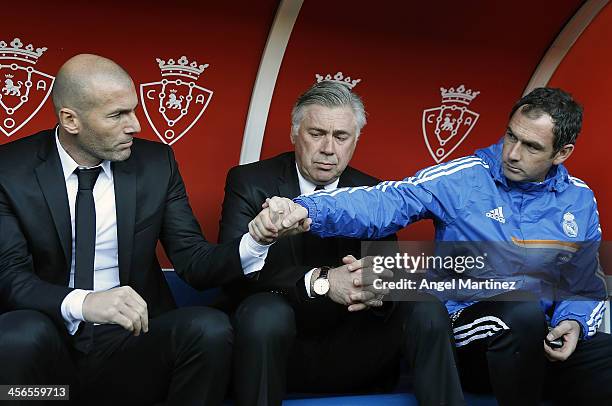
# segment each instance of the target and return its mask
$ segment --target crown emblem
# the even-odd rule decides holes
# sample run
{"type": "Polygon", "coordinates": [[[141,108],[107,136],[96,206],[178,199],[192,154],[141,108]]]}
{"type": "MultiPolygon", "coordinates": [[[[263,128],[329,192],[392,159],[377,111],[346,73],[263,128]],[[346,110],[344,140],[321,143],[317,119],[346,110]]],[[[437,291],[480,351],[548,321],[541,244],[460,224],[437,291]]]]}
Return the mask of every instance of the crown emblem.
{"type": "Polygon", "coordinates": [[[19,60],[33,64],[37,63],[39,57],[48,49],[45,47],[34,49],[33,45],[29,44],[25,47],[19,38],[14,38],[13,41],[8,44],[4,41],[0,41],[0,59],[10,59],[19,60]]]}
{"type": "Polygon", "coordinates": [[[469,103],[481,93],[478,91],[467,90],[463,84],[456,89],[454,88],[446,89],[441,86],[440,91],[442,98],[442,103],[447,103],[456,102],[466,104],[471,104],[469,103]]]}
{"type": "Polygon", "coordinates": [[[338,72],[332,77],[331,73],[326,75],[327,76],[323,76],[319,74],[316,74],[317,83],[320,83],[324,81],[330,81],[343,84],[347,86],[351,89],[355,87],[362,79],[353,79],[349,76],[345,77],[342,72],[338,72]]]}
{"type": "Polygon", "coordinates": [[[209,64],[198,65],[196,61],[189,63],[188,59],[184,56],[180,56],[182,57],[177,61],[170,59],[167,62],[158,58],[156,58],[160,69],[162,77],[169,76],[181,76],[188,77],[194,80],[198,80],[199,75],[203,73],[205,69],[209,67],[209,64]]]}

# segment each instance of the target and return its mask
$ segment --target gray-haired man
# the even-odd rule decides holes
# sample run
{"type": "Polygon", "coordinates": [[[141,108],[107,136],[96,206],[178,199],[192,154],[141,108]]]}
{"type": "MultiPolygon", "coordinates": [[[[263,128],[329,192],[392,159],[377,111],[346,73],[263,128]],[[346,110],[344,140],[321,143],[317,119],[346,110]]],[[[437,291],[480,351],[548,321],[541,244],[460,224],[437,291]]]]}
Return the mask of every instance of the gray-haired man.
{"type": "MultiPolygon", "coordinates": [[[[449,320],[441,303],[425,297],[423,302],[390,303],[374,311],[370,308],[383,305],[367,285],[366,269],[361,258],[361,242],[355,239],[341,238],[321,239],[308,233],[281,239],[269,248],[265,265],[257,277],[225,288],[236,336],[234,351],[234,394],[238,405],[280,405],[286,390],[305,392],[347,392],[391,388],[396,382],[399,361],[403,356],[414,370],[416,395],[422,404],[463,404],[463,398],[455,365],[449,320]]],[[[248,231],[259,236],[262,244],[270,243],[279,236],[269,231],[271,219],[259,214],[266,198],[277,195],[290,198],[322,188],[328,190],[346,186],[375,185],[379,180],[348,166],[356,147],[360,132],[366,121],[362,100],[344,84],[325,80],[315,85],[298,98],[292,112],[291,140],[296,150],[263,161],[230,169],[227,178],[219,241],[228,241],[248,231]]]]}

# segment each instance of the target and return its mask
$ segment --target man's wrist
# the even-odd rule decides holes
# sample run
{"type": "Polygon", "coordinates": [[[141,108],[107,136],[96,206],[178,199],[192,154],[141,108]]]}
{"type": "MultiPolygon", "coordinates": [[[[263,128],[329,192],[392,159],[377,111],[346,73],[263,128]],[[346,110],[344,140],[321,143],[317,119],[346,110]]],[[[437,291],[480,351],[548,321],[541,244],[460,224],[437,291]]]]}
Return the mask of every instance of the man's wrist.
{"type": "Polygon", "coordinates": [[[558,321],[555,327],[558,327],[561,323],[566,322],[573,322],[579,327],[577,328],[578,334],[578,339],[580,340],[584,338],[583,334],[584,332],[582,325],[579,320],[569,318],[567,319],[563,319],[558,321]]]}
{"type": "Polygon", "coordinates": [[[577,325],[578,331],[578,335],[579,339],[582,339],[583,337],[583,332],[581,323],[578,320],[574,319],[567,319],[564,321],[573,322],[577,325]]]}
{"type": "Polygon", "coordinates": [[[252,276],[256,275],[255,272],[260,271],[264,266],[268,251],[271,245],[266,245],[260,244],[247,232],[241,238],[239,246],[239,255],[244,274],[252,276]]]}
{"type": "Polygon", "coordinates": [[[244,242],[247,248],[252,255],[260,257],[265,255],[270,247],[274,242],[268,244],[262,243],[257,242],[249,232],[248,232],[243,235],[244,242]]]}
{"type": "Polygon", "coordinates": [[[92,292],[91,290],[73,289],[63,300],[60,307],[61,309],[61,313],[68,331],[71,335],[75,334],[81,321],[85,321],[83,314],[83,304],[88,294],[92,292]]]}

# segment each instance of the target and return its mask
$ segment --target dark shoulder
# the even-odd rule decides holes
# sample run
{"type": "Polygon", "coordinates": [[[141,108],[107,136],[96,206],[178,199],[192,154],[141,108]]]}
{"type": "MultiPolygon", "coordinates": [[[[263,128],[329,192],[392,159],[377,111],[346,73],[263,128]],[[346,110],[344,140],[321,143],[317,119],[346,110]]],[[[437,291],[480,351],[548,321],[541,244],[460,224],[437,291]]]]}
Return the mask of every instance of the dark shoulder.
{"type": "Polygon", "coordinates": [[[0,166],[2,173],[10,168],[14,169],[18,167],[29,166],[40,162],[39,156],[39,152],[48,151],[51,147],[55,148],[55,143],[54,130],[48,129],[32,135],[21,138],[0,146],[0,166]]]}
{"type": "Polygon", "coordinates": [[[274,157],[243,165],[235,166],[228,171],[228,179],[237,177],[240,178],[260,178],[269,177],[273,175],[281,175],[289,166],[294,165],[294,152],[286,152],[274,157]]]}
{"type": "Polygon", "coordinates": [[[359,170],[349,166],[345,170],[341,176],[344,177],[356,186],[372,186],[381,183],[379,179],[359,170]]]}
{"type": "Polygon", "coordinates": [[[125,161],[127,165],[132,165],[137,167],[144,171],[149,171],[155,169],[169,170],[177,164],[174,156],[174,152],[170,146],[160,142],[152,141],[140,138],[134,138],[131,155],[129,159],[125,161]]]}
{"type": "Polygon", "coordinates": [[[135,137],[133,140],[132,153],[138,156],[143,156],[146,158],[153,156],[167,155],[172,152],[171,148],[167,145],[160,142],[147,140],[145,139],[135,137]]]}

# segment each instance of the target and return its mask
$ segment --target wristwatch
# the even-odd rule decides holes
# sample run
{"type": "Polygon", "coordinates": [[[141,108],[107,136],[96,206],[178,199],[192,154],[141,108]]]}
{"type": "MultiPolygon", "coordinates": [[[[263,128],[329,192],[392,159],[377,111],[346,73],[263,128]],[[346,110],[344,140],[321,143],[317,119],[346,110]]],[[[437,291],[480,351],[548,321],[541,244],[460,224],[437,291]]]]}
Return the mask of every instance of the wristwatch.
{"type": "Polygon", "coordinates": [[[331,267],[325,266],[320,268],[320,272],[318,277],[315,281],[313,287],[314,293],[318,296],[324,296],[328,293],[330,286],[328,278],[328,272],[331,267]]]}

